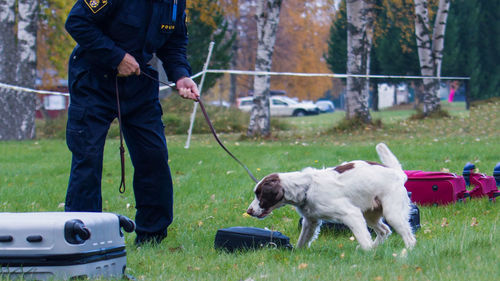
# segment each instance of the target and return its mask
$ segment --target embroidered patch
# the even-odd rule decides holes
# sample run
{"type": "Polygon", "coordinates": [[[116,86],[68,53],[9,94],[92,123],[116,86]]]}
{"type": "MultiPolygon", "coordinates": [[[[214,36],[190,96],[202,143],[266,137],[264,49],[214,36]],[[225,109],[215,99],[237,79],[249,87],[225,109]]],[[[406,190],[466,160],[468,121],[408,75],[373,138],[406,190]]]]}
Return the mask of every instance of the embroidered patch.
{"type": "Polygon", "coordinates": [[[163,32],[170,32],[174,30],[175,29],[175,25],[171,24],[161,24],[160,26],[160,30],[163,32]]]}
{"type": "Polygon", "coordinates": [[[95,14],[108,4],[108,0],[84,0],[84,1],[86,4],[94,14],[95,14]]]}

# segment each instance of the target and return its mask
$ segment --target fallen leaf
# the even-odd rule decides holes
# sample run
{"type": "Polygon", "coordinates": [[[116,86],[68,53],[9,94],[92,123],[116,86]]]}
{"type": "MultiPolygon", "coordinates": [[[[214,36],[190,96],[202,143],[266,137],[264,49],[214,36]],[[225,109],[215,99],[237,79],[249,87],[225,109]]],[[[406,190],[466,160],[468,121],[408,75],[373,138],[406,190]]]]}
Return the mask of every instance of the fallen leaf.
{"type": "Polygon", "coordinates": [[[407,249],[406,248],[402,248],[404,249],[402,250],[400,255],[401,257],[402,258],[406,258],[408,253],[407,249]]]}
{"type": "Polygon", "coordinates": [[[448,225],[447,218],[443,218],[441,223],[441,227],[447,227],[448,225]]]}
{"type": "Polygon", "coordinates": [[[174,247],[170,247],[169,250],[171,253],[177,252],[180,252],[184,250],[184,248],[181,244],[180,246],[174,247]]]}
{"type": "Polygon", "coordinates": [[[298,265],[298,269],[303,269],[307,268],[308,264],[304,263],[302,263],[298,265]]]}

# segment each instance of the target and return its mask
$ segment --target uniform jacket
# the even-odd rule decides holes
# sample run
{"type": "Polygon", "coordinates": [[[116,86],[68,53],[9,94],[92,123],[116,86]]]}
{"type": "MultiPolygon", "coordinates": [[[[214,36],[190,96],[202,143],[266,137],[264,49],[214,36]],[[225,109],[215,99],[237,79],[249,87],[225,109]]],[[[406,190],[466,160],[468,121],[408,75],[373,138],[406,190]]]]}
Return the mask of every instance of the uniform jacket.
{"type": "Polygon", "coordinates": [[[74,40],[78,43],[71,56],[69,66],[70,81],[83,71],[116,72],[117,67],[127,52],[135,58],[143,70],[155,53],[162,62],[169,80],[176,82],[179,78],[191,75],[191,69],[187,61],[186,50],[188,40],[187,35],[185,7],[186,7],[186,0],[77,0],[68,16],[65,27],[74,40]]]}

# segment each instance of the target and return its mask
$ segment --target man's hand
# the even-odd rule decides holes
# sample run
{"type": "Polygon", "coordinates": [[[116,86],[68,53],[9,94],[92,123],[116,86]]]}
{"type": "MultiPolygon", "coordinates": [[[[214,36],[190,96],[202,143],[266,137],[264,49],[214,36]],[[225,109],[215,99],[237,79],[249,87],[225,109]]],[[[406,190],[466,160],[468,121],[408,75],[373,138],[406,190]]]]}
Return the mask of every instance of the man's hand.
{"type": "Polygon", "coordinates": [[[179,94],[182,98],[189,99],[197,101],[199,97],[199,91],[196,84],[191,78],[187,77],[183,77],[176,82],[176,86],[179,94]]]}
{"type": "Polygon", "coordinates": [[[140,75],[140,67],[134,57],[127,53],[126,53],[124,57],[120,63],[117,68],[118,72],[118,76],[122,77],[129,76],[133,74],[138,75],[140,75]]]}

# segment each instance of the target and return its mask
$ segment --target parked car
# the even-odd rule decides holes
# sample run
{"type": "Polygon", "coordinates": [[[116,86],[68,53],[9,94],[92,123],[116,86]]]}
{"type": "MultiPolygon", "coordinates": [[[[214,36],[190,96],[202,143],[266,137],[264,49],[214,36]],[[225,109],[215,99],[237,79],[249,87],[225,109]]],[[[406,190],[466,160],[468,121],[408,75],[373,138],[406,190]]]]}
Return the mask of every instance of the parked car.
{"type": "Polygon", "coordinates": [[[316,103],[316,105],[319,109],[321,113],[328,113],[333,112],[335,111],[335,107],[333,103],[334,102],[332,102],[328,100],[318,100],[316,103]]]}
{"type": "MultiPolygon", "coordinates": [[[[285,96],[270,96],[270,110],[271,116],[299,116],[312,115],[319,114],[319,109],[315,104],[311,103],[307,103],[295,101],[295,100],[285,96]]],[[[253,104],[253,97],[238,98],[238,108],[243,111],[248,112],[252,110],[253,104]]]]}
{"type": "Polygon", "coordinates": [[[228,108],[230,107],[230,103],[226,101],[222,100],[215,100],[210,102],[207,104],[214,106],[228,108]]]}

